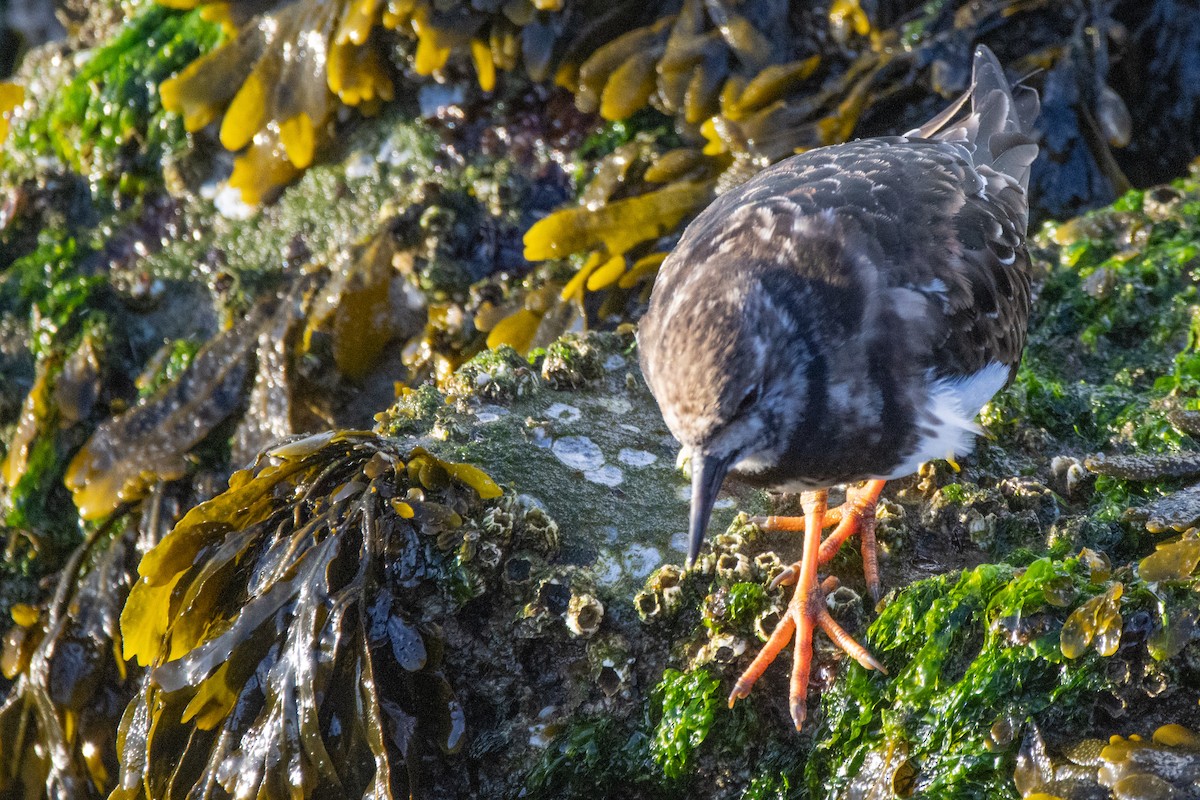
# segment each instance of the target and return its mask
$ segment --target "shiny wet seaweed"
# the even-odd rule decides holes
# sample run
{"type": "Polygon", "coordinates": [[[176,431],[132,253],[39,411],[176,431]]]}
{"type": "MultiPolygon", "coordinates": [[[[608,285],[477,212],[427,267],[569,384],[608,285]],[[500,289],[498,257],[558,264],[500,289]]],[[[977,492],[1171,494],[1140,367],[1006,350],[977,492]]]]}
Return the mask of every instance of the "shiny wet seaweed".
{"type": "Polygon", "coordinates": [[[402,450],[372,435],[341,432],[296,439],[265,451],[254,467],[234,474],[228,491],[192,509],[143,559],[120,620],[123,657],[147,667],[137,695],[125,711],[116,739],[122,767],[112,797],[166,797],[223,790],[235,796],[406,796],[420,785],[418,762],[425,748],[457,751],[463,736],[463,712],[443,671],[443,642],[436,626],[418,618],[415,590],[421,586],[448,591],[458,561],[435,544],[443,530],[468,525],[501,491],[483,473],[469,466],[442,462],[419,450],[402,450]]]}

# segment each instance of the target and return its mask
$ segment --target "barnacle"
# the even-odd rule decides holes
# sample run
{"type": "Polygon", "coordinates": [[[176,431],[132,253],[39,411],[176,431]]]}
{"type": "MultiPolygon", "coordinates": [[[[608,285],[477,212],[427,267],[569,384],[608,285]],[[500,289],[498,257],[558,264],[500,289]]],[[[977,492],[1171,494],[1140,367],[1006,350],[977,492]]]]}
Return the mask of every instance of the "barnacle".
{"type": "Polygon", "coordinates": [[[718,556],[716,563],[716,572],[719,579],[733,583],[736,582],[749,580],[752,574],[750,560],[741,552],[726,552],[718,556]]]}
{"type": "Polygon", "coordinates": [[[541,363],[541,375],[548,385],[559,390],[578,388],[605,375],[604,353],[610,352],[619,341],[612,334],[602,333],[585,335],[568,333],[557,339],[547,347],[541,363]]]}
{"type": "Polygon", "coordinates": [[[428,545],[460,512],[480,512],[481,496],[498,497],[500,489],[478,468],[439,460],[421,449],[403,450],[368,433],[326,432],[272,447],[249,469],[233,474],[228,491],[192,509],[143,559],[120,621],[124,656],[149,668],[139,693],[128,706],[117,737],[122,773],[114,798],[161,796],[215,783],[234,796],[315,797],[335,790],[389,797],[394,787],[414,786],[415,748],[425,741],[451,752],[462,743],[464,715],[441,669],[441,641],[437,630],[418,619],[411,589],[429,579],[452,593],[458,564],[428,545]]]}
{"type": "Polygon", "coordinates": [[[635,605],[643,621],[648,622],[662,612],[673,614],[680,606],[683,595],[683,585],[686,575],[678,565],[666,564],[653,572],[647,580],[644,588],[635,599],[635,605]]]}
{"type": "Polygon", "coordinates": [[[599,628],[604,616],[604,605],[590,593],[572,594],[566,614],[566,624],[569,631],[575,636],[586,638],[591,637],[599,628]]]}
{"type": "Polygon", "coordinates": [[[540,382],[536,373],[526,361],[511,348],[503,346],[478,354],[457,370],[445,383],[445,391],[452,397],[466,398],[475,395],[494,402],[507,403],[530,395],[537,389],[540,382]]]}

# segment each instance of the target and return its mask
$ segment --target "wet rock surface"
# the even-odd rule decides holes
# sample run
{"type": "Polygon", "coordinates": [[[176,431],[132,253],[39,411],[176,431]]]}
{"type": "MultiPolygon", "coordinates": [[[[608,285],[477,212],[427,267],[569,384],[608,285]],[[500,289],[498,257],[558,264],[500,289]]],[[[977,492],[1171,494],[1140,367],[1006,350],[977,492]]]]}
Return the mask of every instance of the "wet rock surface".
{"type": "Polygon", "coordinates": [[[890,486],[878,511],[884,603],[870,606],[853,545],[831,562],[830,612],[882,660],[891,675],[869,674],[818,639],[810,725],[798,736],[787,721],[785,668],[771,668],[747,701],[727,709],[727,690],[779,618],[788,594],[769,585],[800,551],[795,536],[759,532],[750,516],[795,511],[795,500],[727,486],[697,569],[683,571],[688,486],[677,451],[639,374],[632,325],[678,228],[712,196],[796,147],[908,127],[962,88],[971,43],[982,36],[1016,69],[1041,65],[1048,137],[1034,186],[1046,209],[1076,209],[1125,190],[1125,173],[1161,181],[1181,171],[1190,147],[1152,146],[1164,127],[1194,140],[1190,11],[1173,1],[1096,5],[692,2],[642,9],[625,25],[616,10],[566,2],[363,4],[316,0],[179,9],[63,3],[71,37],[27,55],[0,91],[0,528],[6,553],[0,565],[0,794],[17,797],[308,796],[756,798],[937,796],[1184,797],[1194,776],[1200,654],[1196,486],[1200,398],[1196,288],[1200,193],[1196,175],[1122,196],[1111,208],[1043,227],[1033,238],[1036,302],[1027,356],[1013,384],[982,412],[986,435],[960,468],[937,462],[890,486]],[[252,102],[270,84],[303,91],[252,102]],[[318,69],[316,30],[335,53],[318,69]],[[1145,67],[1161,82],[1129,91],[1145,67]]]}

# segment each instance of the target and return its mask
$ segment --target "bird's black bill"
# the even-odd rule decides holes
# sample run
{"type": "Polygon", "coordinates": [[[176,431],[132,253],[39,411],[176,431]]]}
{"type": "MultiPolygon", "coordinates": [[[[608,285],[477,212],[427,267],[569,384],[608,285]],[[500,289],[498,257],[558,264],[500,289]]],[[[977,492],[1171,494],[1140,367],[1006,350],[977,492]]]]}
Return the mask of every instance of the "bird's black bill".
{"type": "Polygon", "coordinates": [[[729,468],[729,459],[722,459],[696,452],[691,456],[692,488],[689,533],[689,549],[686,565],[689,570],[694,564],[698,556],[717,495],[729,468]]]}

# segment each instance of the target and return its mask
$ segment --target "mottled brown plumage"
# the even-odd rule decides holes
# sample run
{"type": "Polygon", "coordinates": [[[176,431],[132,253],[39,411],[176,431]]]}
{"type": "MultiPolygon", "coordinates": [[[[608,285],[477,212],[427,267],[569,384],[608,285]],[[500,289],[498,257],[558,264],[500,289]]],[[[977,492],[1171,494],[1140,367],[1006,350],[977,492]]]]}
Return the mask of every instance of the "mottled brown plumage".
{"type": "MultiPolygon", "coordinates": [[[[834,484],[907,475],[925,460],[961,455],[971,448],[978,409],[1011,378],[1023,350],[1030,297],[1026,236],[1028,171],[1038,151],[1031,130],[1038,102],[1032,90],[1012,90],[990,50],[977,50],[972,87],[964,97],[926,125],[904,136],[870,139],[814,150],[785,160],[717,199],[689,226],[661,269],[639,333],[643,371],[672,432],[691,453],[693,486],[690,563],[696,556],[717,491],[729,471],[756,485],[789,490],[822,490],[834,484]]],[[[816,611],[795,611],[811,627],[816,611]]],[[[801,584],[797,595],[820,591],[801,584]]]]}

